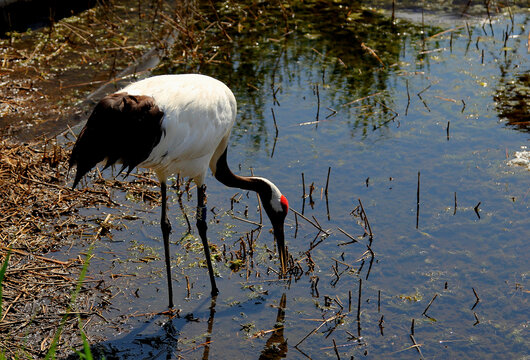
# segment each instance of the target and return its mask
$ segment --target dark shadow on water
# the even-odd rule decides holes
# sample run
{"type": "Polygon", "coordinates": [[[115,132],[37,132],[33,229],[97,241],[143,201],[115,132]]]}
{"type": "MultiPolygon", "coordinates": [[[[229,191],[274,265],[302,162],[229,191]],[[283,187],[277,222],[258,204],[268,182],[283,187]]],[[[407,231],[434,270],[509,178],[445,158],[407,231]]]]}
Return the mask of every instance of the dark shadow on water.
{"type": "MultiPolygon", "coordinates": [[[[192,312],[184,316],[176,318],[171,318],[166,315],[157,315],[147,320],[140,326],[136,328],[122,338],[91,345],[93,359],[119,360],[120,359],[173,359],[180,350],[178,346],[179,334],[188,322],[199,322],[200,314],[198,318],[192,312]]],[[[209,345],[213,328],[216,302],[216,297],[207,299],[198,305],[196,309],[201,309],[210,300],[209,315],[207,323],[207,331],[208,335],[204,343],[204,350],[203,359],[208,359],[209,349],[209,345]]],[[[70,360],[81,359],[77,354],[72,354],[66,359],[70,360]]]]}
{"type": "MultiPolygon", "coordinates": [[[[93,359],[100,359],[115,360],[122,359],[171,359],[178,350],[178,337],[181,329],[185,324],[187,320],[179,319],[166,320],[164,315],[159,315],[147,321],[141,326],[135,329],[122,338],[92,345],[91,348],[93,359]],[[143,332],[154,327],[159,327],[156,323],[160,321],[167,321],[153,334],[145,335],[143,332]]],[[[81,359],[77,354],[72,354],[67,358],[68,360],[81,359]]]]}
{"type": "Polygon", "coordinates": [[[67,17],[90,8],[94,6],[97,2],[96,0],[83,0],[79,1],[61,0],[38,0],[34,1],[21,1],[7,2],[7,5],[0,6],[0,37],[4,36],[6,32],[13,31],[24,31],[28,29],[36,29],[51,25],[62,18],[67,17]]]}
{"type": "MultiPolygon", "coordinates": [[[[208,300],[210,301],[207,324],[206,336],[203,342],[190,349],[179,348],[179,339],[180,333],[186,325],[191,322],[200,323],[201,314],[190,313],[180,317],[171,319],[166,315],[157,315],[146,321],[140,326],[121,338],[91,345],[91,351],[94,359],[118,360],[123,359],[174,359],[184,351],[187,355],[203,347],[201,359],[206,360],[210,358],[210,344],[216,339],[212,339],[216,310],[217,296],[204,301],[198,305],[196,309],[202,309],[208,300]]],[[[286,304],[286,294],[283,293],[279,302],[276,319],[273,329],[263,333],[269,336],[259,357],[260,360],[274,360],[286,358],[288,349],[287,341],[284,336],[284,327],[286,304]]],[[[80,359],[79,355],[73,354],[66,358],[72,360],[80,359]]],[[[77,350],[82,352],[82,348],[77,350]]]]}

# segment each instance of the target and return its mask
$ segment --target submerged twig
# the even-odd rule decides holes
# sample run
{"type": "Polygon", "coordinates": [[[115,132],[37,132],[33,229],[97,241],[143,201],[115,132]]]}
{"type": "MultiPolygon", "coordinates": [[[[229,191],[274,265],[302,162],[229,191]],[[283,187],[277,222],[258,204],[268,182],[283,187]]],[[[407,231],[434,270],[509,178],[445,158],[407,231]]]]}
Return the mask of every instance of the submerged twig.
{"type": "Polygon", "coordinates": [[[422,315],[426,315],[427,312],[430,307],[436,298],[437,298],[438,294],[435,294],[434,296],[425,309],[422,314],[422,315]]]}

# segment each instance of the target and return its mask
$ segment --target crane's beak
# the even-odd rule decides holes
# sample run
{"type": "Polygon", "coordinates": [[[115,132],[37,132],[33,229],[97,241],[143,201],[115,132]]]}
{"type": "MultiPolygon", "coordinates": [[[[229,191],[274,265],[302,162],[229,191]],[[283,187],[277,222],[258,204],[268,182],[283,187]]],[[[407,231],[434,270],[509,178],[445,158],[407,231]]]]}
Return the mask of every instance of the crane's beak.
{"type": "Polygon", "coordinates": [[[284,225],[283,220],[281,223],[273,225],[274,235],[276,239],[279,255],[281,266],[281,276],[283,277],[287,272],[287,253],[285,248],[284,225]]]}

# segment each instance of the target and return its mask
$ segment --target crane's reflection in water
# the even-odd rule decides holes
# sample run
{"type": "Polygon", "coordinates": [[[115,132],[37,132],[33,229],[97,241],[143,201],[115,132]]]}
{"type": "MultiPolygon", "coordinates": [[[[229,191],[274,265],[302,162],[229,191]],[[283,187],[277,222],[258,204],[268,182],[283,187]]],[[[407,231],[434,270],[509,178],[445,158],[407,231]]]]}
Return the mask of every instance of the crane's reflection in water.
{"type": "MultiPolygon", "coordinates": [[[[129,359],[173,359],[177,357],[191,355],[203,346],[202,360],[210,359],[210,355],[214,341],[211,336],[215,336],[214,328],[217,300],[217,296],[213,296],[210,301],[207,323],[207,330],[203,342],[190,348],[182,343],[179,335],[184,328],[190,326],[202,327],[202,321],[191,312],[183,316],[173,315],[169,317],[165,314],[159,314],[148,320],[122,338],[109,341],[91,346],[93,357],[97,359],[104,358],[108,360],[129,359]],[[155,328],[155,334],[151,333],[155,328]],[[160,322],[164,323],[160,327],[160,322]]],[[[259,356],[259,360],[273,360],[286,358],[288,350],[287,341],[284,336],[286,301],[286,294],[282,293],[278,306],[275,322],[272,329],[261,333],[270,334],[259,356]]],[[[233,308],[229,307],[221,312],[224,317],[231,314],[233,308]]],[[[197,310],[203,309],[208,299],[197,306],[197,310]]],[[[78,355],[73,354],[68,359],[79,359],[78,355]]],[[[222,331],[218,328],[217,332],[222,331]]]]}

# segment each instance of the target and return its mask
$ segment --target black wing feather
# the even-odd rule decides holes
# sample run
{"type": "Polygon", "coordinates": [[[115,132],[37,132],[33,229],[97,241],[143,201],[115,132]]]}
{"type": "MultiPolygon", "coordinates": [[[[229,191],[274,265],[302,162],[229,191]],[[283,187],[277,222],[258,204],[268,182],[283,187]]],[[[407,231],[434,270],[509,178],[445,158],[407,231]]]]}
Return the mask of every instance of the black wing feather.
{"type": "Polygon", "coordinates": [[[120,161],[123,165],[123,169],[128,168],[127,174],[139,164],[147,159],[152,150],[160,141],[162,134],[161,124],[163,113],[156,104],[153,98],[148,96],[133,96],[126,93],[116,93],[105,97],[95,107],[85,126],[82,130],[73,148],[69,162],[69,166],[77,165],[73,187],[75,188],[83,176],[101,161],[107,159],[105,168],[120,161]]]}

